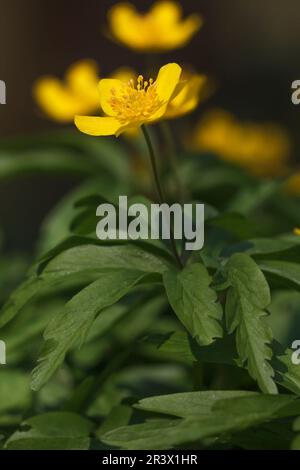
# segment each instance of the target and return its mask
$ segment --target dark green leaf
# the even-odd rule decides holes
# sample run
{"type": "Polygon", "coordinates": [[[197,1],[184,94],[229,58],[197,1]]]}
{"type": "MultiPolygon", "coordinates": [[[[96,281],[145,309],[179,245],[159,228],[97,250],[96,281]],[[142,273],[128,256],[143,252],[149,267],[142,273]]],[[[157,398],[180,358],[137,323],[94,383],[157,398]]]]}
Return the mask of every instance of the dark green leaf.
{"type": "Polygon", "coordinates": [[[222,337],[223,332],[221,324],[222,314],[222,308],[217,299],[217,295],[214,290],[210,287],[212,280],[204,266],[200,264],[195,264],[186,268],[181,272],[169,271],[164,274],[164,282],[169,301],[173,309],[180,320],[192,336],[203,346],[211,344],[217,338],[222,337]]]}

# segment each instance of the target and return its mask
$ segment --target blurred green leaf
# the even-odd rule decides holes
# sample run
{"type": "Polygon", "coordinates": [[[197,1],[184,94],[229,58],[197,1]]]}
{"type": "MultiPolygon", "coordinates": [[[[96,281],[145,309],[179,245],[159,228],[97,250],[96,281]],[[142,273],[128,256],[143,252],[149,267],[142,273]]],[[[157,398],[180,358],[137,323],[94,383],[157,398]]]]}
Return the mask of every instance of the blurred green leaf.
{"type": "Polygon", "coordinates": [[[11,436],[5,444],[5,448],[9,450],[88,450],[90,446],[90,440],[89,436],[93,428],[93,424],[89,421],[75,414],[60,412],[53,412],[34,417],[27,420],[22,425],[31,428],[28,430],[18,431],[11,436]]]}
{"type": "Polygon", "coordinates": [[[29,378],[27,374],[18,370],[5,369],[2,365],[0,372],[0,414],[1,414],[13,411],[21,411],[23,414],[26,409],[30,407],[32,399],[30,388],[30,382],[29,378]]]}

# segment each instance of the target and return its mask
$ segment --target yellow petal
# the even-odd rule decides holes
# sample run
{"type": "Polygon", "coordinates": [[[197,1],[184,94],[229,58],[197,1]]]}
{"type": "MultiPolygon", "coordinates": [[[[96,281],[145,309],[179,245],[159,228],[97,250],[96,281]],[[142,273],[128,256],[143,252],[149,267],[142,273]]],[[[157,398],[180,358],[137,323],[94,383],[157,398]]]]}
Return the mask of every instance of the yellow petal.
{"type": "Polygon", "coordinates": [[[96,110],[99,105],[99,93],[98,89],[99,77],[99,70],[98,66],[96,62],[92,60],[82,60],[72,65],[69,69],[66,74],[66,79],[67,83],[72,91],[77,95],[81,97],[89,102],[96,107],[95,108],[96,110]]]}
{"type": "Polygon", "coordinates": [[[169,50],[184,47],[200,29],[203,23],[202,18],[198,15],[191,15],[189,18],[171,27],[166,29],[160,40],[161,50],[169,50]]]}
{"type": "Polygon", "coordinates": [[[117,97],[121,93],[124,88],[124,84],[121,80],[115,79],[104,79],[99,82],[100,103],[103,110],[106,115],[111,116],[116,116],[117,112],[113,108],[111,104],[112,99],[114,93],[117,97]]]}
{"type": "Polygon", "coordinates": [[[182,116],[186,114],[195,110],[201,100],[205,98],[205,94],[207,89],[208,81],[206,76],[197,75],[186,81],[180,92],[175,96],[169,104],[166,114],[166,118],[173,118],[182,116]]]}
{"type": "Polygon", "coordinates": [[[160,1],[154,4],[149,14],[153,16],[157,22],[159,22],[163,25],[170,25],[174,24],[179,21],[182,15],[182,9],[181,5],[177,2],[171,1],[160,1]]]}
{"type": "Polygon", "coordinates": [[[171,98],[179,82],[182,71],[181,67],[175,63],[170,63],[161,68],[158,75],[156,83],[156,87],[159,98],[163,103],[167,104],[171,98]]]}
{"type": "Polygon", "coordinates": [[[76,113],[85,112],[85,105],[82,100],[75,96],[57,79],[50,77],[44,77],[37,81],[33,88],[33,94],[35,99],[41,108],[48,116],[57,121],[64,123],[72,122],[76,113]]]}
{"type": "Polygon", "coordinates": [[[112,117],[97,117],[75,116],[75,124],[78,129],[82,132],[89,135],[94,136],[102,136],[117,135],[122,127],[119,121],[112,117]]]}
{"type": "Polygon", "coordinates": [[[135,48],[135,47],[139,48],[140,43],[143,43],[143,37],[141,34],[142,31],[140,22],[141,18],[132,4],[128,3],[118,3],[110,9],[108,13],[108,17],[110,25],[110,28],[115,38],[119,41],[124,43],[130,47],[135,48]]]}

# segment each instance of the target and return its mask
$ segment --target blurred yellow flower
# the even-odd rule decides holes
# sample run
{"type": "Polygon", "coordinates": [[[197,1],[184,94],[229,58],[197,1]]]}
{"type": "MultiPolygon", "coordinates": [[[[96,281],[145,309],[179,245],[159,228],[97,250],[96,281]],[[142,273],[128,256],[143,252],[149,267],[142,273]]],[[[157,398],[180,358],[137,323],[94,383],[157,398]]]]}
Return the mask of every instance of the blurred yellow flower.
{"type": "Polygon", "coordinates": [[[91,60],[82,60],[72,65],[67,71],[65,77],[65,82],[54,77],[48,76],[38,79],[33,88],[33,94],[36,101],[45,114],[54,120],[63,123],[68,123],[73,121],[76,114],[81,113],[94,113],[99,107],[99,93],[98,89],[99,77],[99,72],[97,64],[91,60]]]}
{"type": "MultiPolygon", "coordinates": [[[[45,114],[52,119],[61,123],[72,123],[76,114],[94,113],[99,110],[99,91],[98,86],[100,78],[98,65],[92,60],[82,60],[72,65],[67,71],[65,77],[65,82],[50,76],[40,78],[35,84],[33,88],[33,94],[36,101],[45,114]]],[[[128,81],[132,77],[133,73],[130,69],[124,67],[115,71],[111,76],[124,81],[128,81]]]]}
{"type": "Polygon", "coordinates": [[[285,185],[285,188],[284,188],[287,193],[294,196],[300,196],[300,171],[296,171],[296,173],[289,177],[285,185]]]}
{"type": "Polygon", "coordinates": [[[178,2],[166,0],[155,3],[149,12],[142,14],[137,11],[134,5],[127,3],[119,3],[112,7],[108,14],[109,25],[112,36],[118,41],[128,47],[140,52],[163,52],[182,47],[186,45],[199,30],[203,23],[202,18],[197,14],[192,15],[186,19],[182,19],[182,11],[181,6],[178,2]]]}
{"type": "Polygon", "coordinates": [[[294,230],[294,234],[298,236],[300,236],[300,228],[295,228],[294,230]]]}
{"type": "Polygon", "coordinates": [[[286,173],[291,148],[289,137],[280,126],[269,124],[242,123],[238,122],[234,116],[227,112],[222,110],[209,111],[210,112],[200,121],[195,130],[192,140],[192,147],[196,150],[212,152],[224,160],[242,167],[257,176],[278,176],[286,173]]]}
{"type": "Polygon", "coordinates": [[[180,91],[179,84],[182,71],[181,67],[175,63],[170,63],[160,69],[156,82],[152,79],[145,81],[143,77],[139,76],[136,83],[132,78],[128,83],[117,79],[105,79],[100,81],[99,86],[101,107],[106,117],[98,117],[76,116],[75,123],[78,129],[82,132],[91,135],[97,136],[118,135],[130,129],[138,128],[143,125],[155,122],[163,118],[167,110],[170,101],[175,98],[176,94],[180,91]]]}

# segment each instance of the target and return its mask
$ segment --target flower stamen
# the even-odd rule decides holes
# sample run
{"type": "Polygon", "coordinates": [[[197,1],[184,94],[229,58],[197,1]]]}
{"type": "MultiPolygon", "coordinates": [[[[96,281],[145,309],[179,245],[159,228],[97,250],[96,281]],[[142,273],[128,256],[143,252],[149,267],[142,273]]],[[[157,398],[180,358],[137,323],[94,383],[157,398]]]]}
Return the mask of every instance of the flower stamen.
{"type": "Polygon", "coordinates": [[[163,103],[158,97],[156,83],[152,78],[147,81],[141,74],[137,79],[136,84],[132,78],[128,83],[124,83],[120,91],[117,93],[115,89],[111,89],[111,95],[110,104],[120,122],[124,124],[129,122],[134,123],[147,121],[155,112],[159,110],[163,103]]]}

